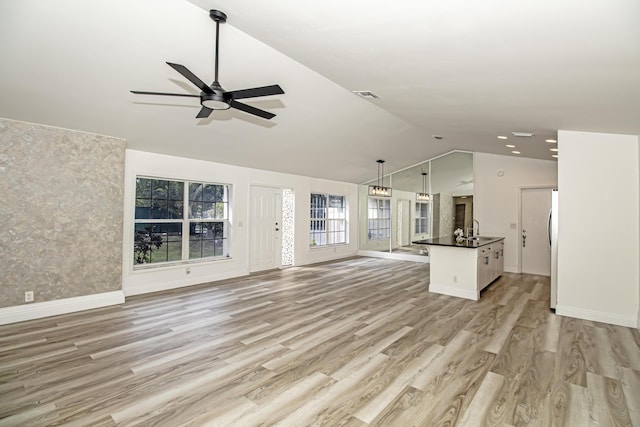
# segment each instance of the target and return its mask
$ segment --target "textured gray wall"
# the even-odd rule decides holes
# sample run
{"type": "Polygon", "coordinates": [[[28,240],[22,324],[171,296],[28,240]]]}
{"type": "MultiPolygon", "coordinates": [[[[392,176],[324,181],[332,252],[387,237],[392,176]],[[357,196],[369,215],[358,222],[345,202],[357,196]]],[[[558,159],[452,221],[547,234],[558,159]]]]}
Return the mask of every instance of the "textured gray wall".
{"type": "Polygon", "coordinates": [[[4,119],[0,119],[0,307],[24,304],[24,291],[34,291],[36,302],[121,290],[124,163],[125,141],[120,139],[4,119]]]}
{"type": "Polygon", "coordinates": [[[449,236],[453,235],[454,227],[453,219],[454,217],[454,213],[453,198],[451,194],[445,193],[440,193],[438,194],[434,194],[433,205],[433,233],[434,237],[449,236]]]}

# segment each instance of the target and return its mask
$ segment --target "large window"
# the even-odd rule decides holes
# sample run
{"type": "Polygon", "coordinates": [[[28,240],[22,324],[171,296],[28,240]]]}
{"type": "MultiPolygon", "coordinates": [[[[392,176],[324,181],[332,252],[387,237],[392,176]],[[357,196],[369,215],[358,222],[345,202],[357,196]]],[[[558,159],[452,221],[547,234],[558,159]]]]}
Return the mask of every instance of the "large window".
{"type": "Polygon", "coordinates": [[[310,246],[322,246],[347,243],[346,197],[344,196],[312,193],[310,200],[310,246]]]}
{"type": "Polygon", "coordinates": [[[217,258],[230,256],[227,243],[229,231],[229,186],[221,184],[168,180],[139,177],[136,180],[136,189],[134,231],[134,265],[217,258]]]}
{"type": "Polygon", "coordinates": [[[368,240],[382,240],[390,238],[390,229],[391,225],[390,214],[390,200],[388,199],[368,198],[368,240]]]}
{"type": "Polygon", "coordinates": [[[415,234],[429,234],[429,202],[416,202],[415,217],[415,234]]]}

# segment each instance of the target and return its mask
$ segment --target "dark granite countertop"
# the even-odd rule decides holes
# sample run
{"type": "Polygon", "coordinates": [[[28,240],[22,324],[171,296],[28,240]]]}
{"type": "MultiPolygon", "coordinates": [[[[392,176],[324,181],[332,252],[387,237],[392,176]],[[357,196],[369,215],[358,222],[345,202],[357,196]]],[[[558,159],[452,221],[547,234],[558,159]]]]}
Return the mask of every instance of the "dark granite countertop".
{"type": "Polygon", "coordinates": [[[498,237],[480,236],[471,240],[465,240],[461,243],[457,243],[454,236],[445,236],[436,238],[413,241],[412,243],[417,244],[458,247],[463,248],[476,248],[494,243],[505,239],[503,237],[498,237]]]}

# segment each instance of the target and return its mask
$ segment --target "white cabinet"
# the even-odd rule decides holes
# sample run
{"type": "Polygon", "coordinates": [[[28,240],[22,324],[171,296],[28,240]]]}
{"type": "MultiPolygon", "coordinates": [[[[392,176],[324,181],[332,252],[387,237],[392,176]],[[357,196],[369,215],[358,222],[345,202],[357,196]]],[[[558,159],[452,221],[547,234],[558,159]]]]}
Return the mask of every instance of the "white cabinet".
{"type": "Polygon", "coordinates": [[[478,258],[477,259],[477,279],[478,289],[482,290],[500,276],[504,270],[504,242],[500,241],[489,245],[482,246],[477,249],[478,258]]]}
{"type": "Polygon", "coordinates": [[[486,245],[470,247],[470,242],[463,245],[431,245],[430,250],[430,278],[429,291],[469,299],[478,300],[480,296],[480,291],[491,283],[503,273],[504,265],[504,238],[489,238],[493,240],[486,245]]]}
{"type": "Polygon", "coordinates": [[[478,290],[480,290],[487,286],[491,281],[491,277],[493,274],[493,263],[494,265],[492,250],[490,245],[486,245],[477,249],[477,278],[478,290]]]}
{"type": "Polygon", "coordinates": [[[504,240],[493,245],[493,251],[495,263],[495,268],[493,280],[497,279],[499,277],[503,274],[504,270],[504,240]]]}

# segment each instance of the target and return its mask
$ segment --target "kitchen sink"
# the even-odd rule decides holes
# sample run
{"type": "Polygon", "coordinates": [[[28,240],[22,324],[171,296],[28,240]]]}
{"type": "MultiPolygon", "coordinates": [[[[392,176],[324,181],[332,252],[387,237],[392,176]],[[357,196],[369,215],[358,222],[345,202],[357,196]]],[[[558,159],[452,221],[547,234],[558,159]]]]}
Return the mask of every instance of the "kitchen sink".
{"type": "Polygon", "coordinates": [[[495,238],[496,237],[480,236],[473,236],[475,237],[471,237],[465,238],[469,241],[474,241],[481,242],[485,241],[494,240],[495,238]]]}

